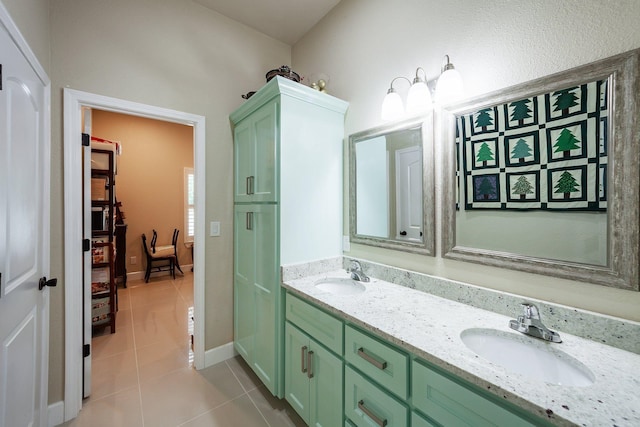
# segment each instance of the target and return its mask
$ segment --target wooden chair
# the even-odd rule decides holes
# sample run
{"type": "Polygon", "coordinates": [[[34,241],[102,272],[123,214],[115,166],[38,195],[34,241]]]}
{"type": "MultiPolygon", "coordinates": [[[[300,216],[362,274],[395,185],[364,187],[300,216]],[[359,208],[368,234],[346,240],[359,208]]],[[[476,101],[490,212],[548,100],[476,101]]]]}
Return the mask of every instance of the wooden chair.
{"type": "MultiPolygon", "coordinates": [[[[142,234],[142,238],[143,246],[147,261],[145,276],[145,282],[148,283],[151,273],[163,271],[169,271],[174,280],[175,278],[175,265],[177,258],[173,253],[168,254],[159,252],[155,254],[150,251],[147,244],[147,239],[145,234],[142,234]],[[155,271],[151,270],[155,268],[155,271]],[[160,263],[160,265],[156,264],[160,263]]],[[[151,243],[155,245],[155,235],[151,243]]]]}
{"type": "Polygon", "coordinates": [[[164,255],[173,254],[175,257],[175,267],[179,270],[181,274],[185,275],[184,274],[179,264],[179,260],[177,254],[177,246],[179,230],[174,228],[172,240],[172,244],[170,245],[156,246],[157,236],[156,230],[153,230],[153,235],[151,245],[152,250],[152,254],[160,254],[164,255]]]}

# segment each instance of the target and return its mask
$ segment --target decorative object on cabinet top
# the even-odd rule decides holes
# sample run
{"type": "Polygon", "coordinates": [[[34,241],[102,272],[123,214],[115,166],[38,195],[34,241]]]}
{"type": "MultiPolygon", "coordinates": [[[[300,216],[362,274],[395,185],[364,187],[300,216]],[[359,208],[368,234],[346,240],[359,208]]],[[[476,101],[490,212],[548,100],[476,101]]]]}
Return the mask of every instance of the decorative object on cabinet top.
{"type": "Polygon", "coordinates": [[[281,76],[288,79],[296,82],[300,82],[301,78],[299,74],[291,70],[289,66],[284,65],[277,69],[273,69],[266,73],[266,81],[268,82],[276,76],[281,76]]]}
{"type": "Polygon", "coordinates": [[[255,109],[269,101],[276,96],[283,95],[313,103],[317,106],[333,111],[344,113],[348,107],[348,103],[331,95],[317,91],[305,85],[294,82],[281,76],[276,76],[261,88],[246,102],[230,114],[230,118],[231,122],[236,124],[248,115],[252,113],[255,109]]]}

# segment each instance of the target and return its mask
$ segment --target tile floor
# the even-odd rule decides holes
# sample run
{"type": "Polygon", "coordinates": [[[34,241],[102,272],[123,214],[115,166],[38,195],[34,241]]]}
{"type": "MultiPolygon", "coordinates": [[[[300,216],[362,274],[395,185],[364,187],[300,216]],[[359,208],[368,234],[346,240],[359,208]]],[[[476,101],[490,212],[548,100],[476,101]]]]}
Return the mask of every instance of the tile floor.
{"type": "Polygon", "coordinates": [[[119,427],[206,426],[271,427],[304,426],[304,423],[285,401],[274,398],[241,358],[237,357],[199,371],[192,368],[193,356],[190,350],[190,321],[193,302],[193,274],[185,271],[185,275],[172,280],[167,276],[153,277],[147,285],[144,281],[129,281],[127,289],[119,289],[119,308],[116,333],[111,335],[108,328],[92,339],[92,396],[85,400],[79,417],[62,425],[72,427],[119,427]]]}

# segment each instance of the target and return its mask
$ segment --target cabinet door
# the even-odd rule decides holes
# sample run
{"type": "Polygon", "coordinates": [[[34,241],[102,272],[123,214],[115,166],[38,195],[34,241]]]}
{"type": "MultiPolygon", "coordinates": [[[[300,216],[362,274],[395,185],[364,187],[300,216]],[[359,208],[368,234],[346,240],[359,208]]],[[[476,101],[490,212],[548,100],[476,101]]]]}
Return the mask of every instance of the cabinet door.
{"type": "Polygon", "coordinates": [[[294,326],[287,322],[285,326],[285,398],[306,423],[310,426],[310,412],[309,408],[310,396],[309,380],[307,374],[307,356],[310,344],[309,339],[306,335],[294,326]]]}
{"type": "Polygon", "coordinates": [[[254,370],[273,395],[281,394],[279,377],[278,358],[281,354],[282,337],[280,332],[282,323],[279,275],[278,239],[277,234],[277,205],[251,205],[251,230],[255,235],[255,274],[253,283],[255,303],[253,309],[255,313],[255,337],[254,341],[255,351],[253,364],[254,370]]]}
{"type": "Polygon", "coordinates": [[[274,101],[261,107],[237,125],[234,131],[234,153],[235,171],[234,184],[235,202],[266,202],[278,200],[277,182],[278,168],[278,138],[279,134],[278,117],[279,103],[274,101]]]}
{"type": "Polygon", "coordinates": [[[253,362],[253,352],[255,329],[255,293],[254,289],[255,265],[255,233],[250,228],[251,206],[246,205],[235,206],[234,213],[234,340],[234,345],[239,354],[244,358],[250,366],[253,362]]]}
{"type": "Polygon", "coordinates": [[[311,340],[311,371],[312,377],[310,380],[310,425],[317,427],[327,427],[338,426],[342,424],[344,419],[343,402],[343,364],[341,359],[337,357],[320,345],[311,340]]]}
{"type": "Polygon", "coordinates": [[[250,176],[254,175],[255,155],[255,132],[253,128],[253,120],[249,117],[241,122],[235,127],[234,134],[234,201],[238,202],[251,200],[248,194],[250,193],[250,176]]]}

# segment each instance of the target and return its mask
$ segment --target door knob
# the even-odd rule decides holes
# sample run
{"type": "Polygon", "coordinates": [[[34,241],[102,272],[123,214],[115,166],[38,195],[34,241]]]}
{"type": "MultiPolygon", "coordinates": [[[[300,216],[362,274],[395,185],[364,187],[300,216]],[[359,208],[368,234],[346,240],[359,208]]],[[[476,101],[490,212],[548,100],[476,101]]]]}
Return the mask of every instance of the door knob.
{"type": "Polygon", "coordinates": [[[52,287],[58,286],[57,285],[57,278],[55,278],[47,280],[46,277],[42,277],[39,281],[39,290],[43,290],[45,286],[52,287]]]}
{"type": "Polygon", "coordinates": [[[401,230],[400,235],[405,236],[407,235],[407,232],[406,231],[402,231],[401,230]]]}

